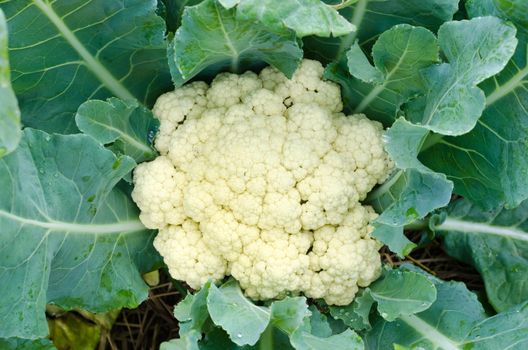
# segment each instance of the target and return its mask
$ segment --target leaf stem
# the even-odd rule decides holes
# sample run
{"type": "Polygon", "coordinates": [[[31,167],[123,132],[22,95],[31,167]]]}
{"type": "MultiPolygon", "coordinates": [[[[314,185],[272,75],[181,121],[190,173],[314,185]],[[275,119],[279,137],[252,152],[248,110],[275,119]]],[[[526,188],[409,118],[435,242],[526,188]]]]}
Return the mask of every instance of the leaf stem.
{"type": "Polygon", "coordinates": [[[270,323],[261,335],[258,349],[261,350],[272,350],[274,349],[273,342],[273,325],[272,327],[270,323]]]}
{"type": "Polygon", "coordinates": [[[339,10],[345,8],[354,4],[360,0],[342,0],[340,3],[333,5],[330,6],[334,8],[334,9],[339,10]]]}
{"type": "MultiPolygon", "coordinates": [[[[494,103],[498,100],[510,93],[514,90],[522,85],[524,79],[528,74],[528,62],[525,67],[516,74],[509,80],[504,84],[496,88],[486,99],[486,106],[489,106],[494,103]]],[[[528,60],[528,44],[527,47],[527,51],[526,55],[528,60]]]]}
{"type": "Polygon", "coordinates": [[[351,47],[355,40],[359,31],[359,29],[366,11],[369,0],[359,0],[354,11],[353,16],[351,22],[355,27],[355,31],[348,34],[341,42],[337,55],[336,59],[339,60],[347,49],[351,47]]]}
{"type": "Polygon", "coordinates": [[[417,231],[429,228],[429,218],[425,218],[423,219],[417,220],[407,225],[405,225],[404,229],[407,230],[417,231]]]}
{"type": "Polygon", "coordinates": [[[86,63],[86,67],[101,81],[106,88],[116,96],[124,100],[135,100],[135,97],[123,86],[121,82],[114,77],[111,72],[109,72],[103,64],[93,56],[79,40],[76,36],[52,8],[51,4],[42,0],[34,0],[34,3],[51,22],[57,29],[59,33],[71,46],[86,63]]]}
{"type": "Polygon", "coordinates": [[[399,169],[395,172],[394,172],[388,180],[378,187],[373,191],[370,192],[365,202],[371,204],[372,206],[372,202],[376,200],[388,191],[389,191],[392,186],[396,183],[403,174],[403,169],[399,169]]]}

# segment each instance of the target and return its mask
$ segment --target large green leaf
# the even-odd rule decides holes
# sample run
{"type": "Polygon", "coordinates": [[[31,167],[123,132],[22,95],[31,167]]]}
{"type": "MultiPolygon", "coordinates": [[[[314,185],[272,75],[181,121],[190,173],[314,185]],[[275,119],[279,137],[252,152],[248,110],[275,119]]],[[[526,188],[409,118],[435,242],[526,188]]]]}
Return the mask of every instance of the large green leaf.
{"type": "Polygon", "coordinates": [[[417,157],[429,133],[426,128],[412,124],[400,117],[385,134],[385,146],[387,151],[396,164],[398,170],[393,173],[390,179],[370,193],[366,201],[382,214],[376,219],[373,235],[384,243],[388,245],[391,250],[401,256],[407,255],[415,246],[403,234],[403,226],[411,223],[416,220],[424,217],[433,210],[443,207],[449,203],[453,188],[453,183],[447,179],[445,175],[440,173],[435,173],[418,161],[417,157]]]}
{"type": "Polygon", "coordinates": [[[400,117],[385,134],[385,148],[399,169],[388,182],[376,189],[369,198],[369,202],[382,214],[376,221],[394,226],[401,226],[409,224],[415,220],[425,217],[428,213],[449,203],[453,187],[452,182],[446,179],[444,174],[433,172],[418,161],[417,157],[426,138],[429,133],[427,129],[412,124],[400,117]]]}
{"type": "Polygon", "coordinates": [[[0,339],[0,349],[5,350],[57,350],[50,340],[46,339],[31,340],[27,340],[14,338],[8,339],[0,339]]]}
{"type": "Polygon", "coordinates": [[[377,304],[377,311],[382,318],[392,322],[399,317],[411,315],[428,309],[436,299],[437,295],[436,289],[433,283],[424,275],[420,273],[403,269],[395,269],[391,270],[386,270],[381,278],[363,290],[351,304],[342,307],[330,306],[330,314],[335,318],[340,319],[347,325],[358,330],[370,328],[369,319],[370,310],[375,301],[377,304]]]}
{"type": "Polygon", "coordinates": [[[528,314],[528,308],[524,306],[495,316],[487,319],[483,308],[477,299],[476,295],[469,291],[463,283],[453,282],[444,282],[431,276],[427,276],[435,285],[438,292],[438,297],[431,307],[418,314],[402,316],[391,323],[378,316],[373,321],[373,329],[365,334],[364,340],[368,349],[381,349],[393,350],[395,343],[404,348],[414,349],[418,348],[428,350],[440,349],[448,350],[485,349],[523,349],[528,339],[528,326],[526,321],[528,314]]]}
{"type": "Polygon", "coordinates": [[[352,350],[363,350],[364,348],[363,339],[353,331],[347,328],[344,332],[324,338],[316,336],[307,332],[299,331],[294,333],[291,339],[292,345],[298,350],[325,350],[329,349],[352,350]]]}
{"type": "Polygon", "coordinates": [[[75,132],[76,128],[73,116],[79,105],[90,98],[104,99],[113,95],[126,100],[137,99],[144,103],[150,103],[162,92],[169,89],[170,83],[166,59],[165,25],[162,19],[155,15],[156,0],[95,0],[91,1],[79,0],[2,0],[1,5],[6,15],[10,32],[10,49],[13,87],[19,99],[24,125],[52,132],[75,132]]]}
{"type": "Polygon", "coordinates": [[[0,200],[0,282],[3,294],[0,304],[0,337],[36,338],[47,335],[45,303],[55,304],[65,309],[81,308],[97,312],[123,307],[135,307],[147,297],[147,287],[141,277],[141,272],[149,271],[158,260],[151,243],[153,232],[145,229],[138,219],[137,209],[128,197],[113,186],[136,165],[130,157],[117,157],[110,151],[103,148],[90,137],[84,135],[54,136],[27,128],[17,150],[0,160],[0,187],[3,191],[0,200]]]}
{"type": "Polygon", "coordinates": [[[528,127],[528,20],[520,15],[527,12],[528,3],[523,1],[509,2],[485,0],[468,2],[468,11],[472,17],[493,14],[513,21],[518,30],[517,35],[519,42],[514,56],[505,69],[499,74],[480,85],[487,95],[486,108],[474,129],[469,133],[458,138],[449,137],[439,140],[421,155],[423,162],[433,169],[447,174],[455,182],[455,191],[486,210],[505,204],[509,207],[515,207],[528,196],[528,127]]]}
{"type": "Polygon", "coordinates": [[[158,0],[158,14],[164,18],[167,26],[167,31],[174,33],[181,24],[181,19],[184,8],[188,6],[192,6],[200,3],[203,0],[158,0]]]}
{"type": "Polygon", "coordinates": [[[310,57],[314,57],[325,63],[344,56],[357,38],[361,47],[368,48],[373,44],[379,35],[394,26],[403,23],[423,27],[435,32],[441,24],[452,19],[453,15],[458,10],[458,0],[360,0],[356,4],[340,11],[343,16],[348,19],[356,26],[356,30],[348,35],[340,38],[329,38],[309,37],[304,39],[305,49],[310,57]]]}
{"type": "Polygon", "coordinates": [[[447,217],[444,222],[435,228],[442,233],[448,254],[474,265],[483,277],[489,301],[497,311],[501,311],[521,302],[528,300],[528,201],[523,202],[517,209],[507,210],[500,208],[493,211],[483,211],[466,200],[461,200],[451,204],[447,217]]]}
{"type": "Polygon", "coordinates": [[[232,7],[233,3],[238,3],[237,10],[237,16],[242,19],[261,22],[271,31],[279,33],[291,29],[300,37],[311,35],[327,37],[331,35],[335,37],[347,34],[355,30],[354,26],[344,18],[334,9],[330,6],[319,0],[249,0],[227,1],[223,0],[222,2],[227,8],[232,7]]]}
{"type": "Polygon", "coordinates": [[[376,79],[365,79],[362,74],[366,71],[364,65],[358,65],[358,59],[361,54],[361,50],[357,42],[347,54],[347,62],[350,73],[359,80],[354,79],[349,81],[350,89],[356,92],[348,98],[355,107],[353,112],[358,113],[362,112],[387,124],[393,121],[402,104],[407,101],[410,97],[423,91],[425,86],[420,73],[421,69],[439,61],[439,48],[434,34],[424,28],[402,24],[394,27],[381,34],[372,49],[372,55],[375,66],[370,68],[378,72],[380,77],[376,79]]]}
{"type": "Polygon", "coordinates": [[[4,155],[13,151],[17,146],[21,136],[20,125],[20,113],[15,95],[11,87],[10,78],[10,71],[7,48],[8,46],[7,28],[4,15],[2,9],[0,9],[0,158],[4,155]]]}
{"type": "Polygon", "coordinates": [[[125,101],[115,98],[111,98],[106,101],[94,100],[87,101],[80,106],[75,117],[76,123],[79,129],[84,133],[91,136],[102,144],[105,145],[111,144],[111,149],[118,155],[126,155],[131,157],[138,163],[153,159],[158,154],[152,145],[153,139],[159,125],[159,121],[155,119],[151,111],[140,105],[135,101],[125,101]]]}
{"type": "Polygon", "coordinates": [[[246,69],[257,67],[264,62],[276,67],[288,76],[291,76],[302,58],[302,51],[299,46],[293,32],[279,33],[270,33],[263,24],[248,20],[237,19],[236,9],[226,9],[215,0],[206,0],[198,5],[186,8],[184,12],[181,26],[177,31],[174,39],[169,50],[169,62],[174,83],[179,85],[205,70],[211,75],[226,69],[236,72],[246,69]]]}
{"type": "Polygon", "coordinates": [[[230,280],[219,288],[211,284],[207,298],[207,307],[212,320],[216,325],[220,326],[229,334],[232,341],[239,345],[252,345],[256,343],[270,321],[270,311],[266,308],[260,307],[245,298],[235,280],[230,280]]]}
{"type": "Polygon", "coordinates": [[[454,21],[443,24],[438,31],[438,41],[444,55],[449,62],[429,68],[423,73],[427,83],[426,94],[410,103],[406,111],[406,117],[413,122],[423,125],[435,132],[445,135],[459,135],[469,132],[474,126],[484,110],[486,99],[483,91],[475,85],[500,72],[505,66],[514,53],[517,43],[515,27],[495,17],[481,17],[460,21],[454,21]]]}

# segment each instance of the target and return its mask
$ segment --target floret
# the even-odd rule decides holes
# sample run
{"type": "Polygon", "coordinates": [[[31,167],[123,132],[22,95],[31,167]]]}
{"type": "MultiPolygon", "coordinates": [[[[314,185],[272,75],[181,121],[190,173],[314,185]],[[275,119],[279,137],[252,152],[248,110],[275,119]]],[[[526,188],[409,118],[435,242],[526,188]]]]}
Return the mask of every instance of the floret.
{"type": "Polygon", "coordinates": [[[192,288],[199,288],[209,279],[218,280],[229,274],[235,277],[248,296],[255,299],[271,299],[290,293],[325,299],[330,304],[345,305],[352,300],[359,286],[366,286],[379,276],[381,267],[379,252],[380,244],[369,235],[373,227],[369,224],[376,216],[373,209],[359,203],[373,187],[387,178],[393,165],[383,148],[381,123],[368,120],[364,115],[345,116],[341,112],[342,106],[339,86],[322,79],[323,67],[316,61],[304,60],[291,80],[274,68],[265,68],[259,75],[249,72],[239,75],[224,73],[217,76],[209,86],[201,82],[194,83],[159,97],[153,111],[162,124],[155,144],[161,155],[154,161],[139,165],[135,171],[133,197],[141,211],[141,219],[148,228],[161,229],[154,243],[174,278],[186,281],[192,288]]]}

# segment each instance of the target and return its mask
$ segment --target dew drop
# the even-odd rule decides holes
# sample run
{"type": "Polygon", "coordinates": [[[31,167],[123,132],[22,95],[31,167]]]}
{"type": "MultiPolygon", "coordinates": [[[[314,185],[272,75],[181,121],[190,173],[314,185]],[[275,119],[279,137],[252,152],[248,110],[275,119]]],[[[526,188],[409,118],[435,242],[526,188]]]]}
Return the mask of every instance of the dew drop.
{"type": "Polygon", "coordinates": [[[242,334],[239,333],[235,336],[238,338],[242,338],[242,334]]]}

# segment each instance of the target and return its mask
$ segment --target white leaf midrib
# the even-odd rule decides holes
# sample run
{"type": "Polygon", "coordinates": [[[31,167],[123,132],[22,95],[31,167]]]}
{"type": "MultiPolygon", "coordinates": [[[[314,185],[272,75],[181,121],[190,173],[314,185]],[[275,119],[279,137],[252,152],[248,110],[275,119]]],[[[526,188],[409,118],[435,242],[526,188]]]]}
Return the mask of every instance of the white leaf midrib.
{"type": "Polygon", "coordinates": [[[116,96],[125,100],[134,100],[135,98],[113,75],[104,65],[91,54],[62,20],[53,9],[50,4],[47,3],[42,0],[33,0],[34,3],[51,22],[56,27],[60,34],[82,58],[85,62],[86,66],[104,85],[104,86],[116,96]]]}
{"type": "Polygon", "coordinates": [[[400,316],[400,320],[404,322],[411,327],[425,339],[429,340],[435,347],[440,349],[447,350],[461,350],[462,348],[455,342],[432,326],[415,315],[408,315],[406,316],[400,316]]]}
{"type": "Polygon", "coordinates": [[[503,226],[493,225],[489,223],[481,223],[462,220],[448,217],[444,222],[436,227],[437,230],[444,231],[450,231],[481,234],[488,234],[528,242],[528,233],[527,233],[516,227],[510,226],[503,226]]]}
{"type": "Polygon", "coordinates": [[[19,223],[21,225],[26,225],[38,227],[48,230],[59,232],[70,233],[100,234],[124,233],[141,231],[146,229],[139,220],[122,221],[122,222],[106,224],[90,224],[70,223],[68,222],[51,220],[47,221],[41,221],[27,218],[20,216],[1,210],[0,211],[0,218],[4,217],[9,220],[19,223]]]}

